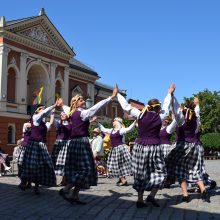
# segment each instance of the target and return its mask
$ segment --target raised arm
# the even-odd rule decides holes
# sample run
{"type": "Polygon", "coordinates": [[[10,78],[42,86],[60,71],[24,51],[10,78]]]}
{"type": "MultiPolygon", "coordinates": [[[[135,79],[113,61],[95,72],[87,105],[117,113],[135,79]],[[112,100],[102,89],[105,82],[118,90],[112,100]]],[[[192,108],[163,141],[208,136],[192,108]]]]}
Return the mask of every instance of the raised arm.
{"type": "Polygon", "coordinates": [[[177,124],[175,119],[174,118],[170,125],[169,124],[166,128],[166,132],[169,134],[171,134],[175,131],[177,124]]]}
{"type": "Polygon", "coordinates": [[[99,110],[107,105],[116,95],[118,91],[118,89],[117,84],[113,91],[111,96],[106,99],[102,100],[90,108],[85,110],[82,110],[81,113],[81,117],[83,121],[87,120],[91,117],[95,115],[99,110]]]}
{"type": "Polygon", "coordinates": [[[103,133],[106,133],[111,134],[112,130],[113,129],[106,128],[100,123],[98,123],[98,126],[103,133]]]}
{"type": "Polygon", "coordinates": [[[119,133],[121,134],[119,135],[123,135],[130,132],[135,128],[136,120],[128,127],[126,128],[121,128],[119,133]]]}
{"type": "Polygon", "coordinates": [[[128,103],[124,97],[119,93],[118,92],[117,97],[118,101],[120,104],[123,110],[125,111],[130,115],[136,118],[140,118],[139,117],[141,113],[142,112],[137,109],[138,108],[133,107],[129,104],[128,103]]]}
{"type": "Polygon", "coordinates": [[[196,106],[194,110],[195,110],[195,112],[197,119],[197,127],[195,133],[198,133],[200,129],[201,125],[200,116],[200,112],[199,101],[198,97],[194,97],[194,103],[196,106]]]}
{"type": "Polygon", "coordinates": [[[169,115],[169,109],[171,105],[172,97],[175,90],[176,86],[175,84],[171,84],[169,87],[167,96],[165,97],[162,108],[160,115],[160,117],[162,120],[169,115]]]}

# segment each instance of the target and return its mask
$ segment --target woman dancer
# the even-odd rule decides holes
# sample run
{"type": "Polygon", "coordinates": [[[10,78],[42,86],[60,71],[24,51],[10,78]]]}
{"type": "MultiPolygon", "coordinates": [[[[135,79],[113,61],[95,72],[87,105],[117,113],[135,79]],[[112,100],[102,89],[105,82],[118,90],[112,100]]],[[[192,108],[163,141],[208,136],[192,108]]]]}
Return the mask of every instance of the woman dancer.
{"type": "Polygon", "coordinates": [[[108,133],[110,136],[111,143],[111,147],[110,151],[108,155],[107,165],[108,175],[112,177],[116,177],[120,179],[118,180],[117,184],[119,186],[123,186],[127,185],[127,181],[125,177],[131,175],[131,156],[129,151],[129,147],[124,143],[123,139],[123,135],[133,130],[135,126],[136,122],[135,120],[128,128],[126,128],[122,127],[122,119],[118,117],[116,117],[113,122],[113,127],[112,129],[108,129],[104,127],[99,123],[98,123],[100,130],[104,133],[108,133]]]}
{"type": "Polygon", "coordinates": [[[169,170],[174,170],[177,178],[181,186],[183,198],[182,199],[183,202],[189,202],[190,200],[187,190],[187,183],[197,183],[201,191],[201,197],[203,201],[210,202],[209,194],[207,192],[203,183],[202,164],[202,149],[195,139],[195,135],[198,131],[200,124],[200,118],[196,116],[195,109],[195,103],[187,101],[184,107],[180,106],[176,98],[173,96],[173,110],[174,116],[178,126],[176,130],[176,147],[174,148],[169,156],[168,160],[170,163],[168,166],[168,174],[173,172],[169,170]]]}
{"type": "Polygon", "coordinates": [[[134,183],[133,187],[138,193],[138,199],[136,203],[137,208],[147,207],[147,204],[143,200],[144,191],[151,191],[150,195],[147,197],[146,201],[152,203],[154,206],[159,207],[159,204],[155,201],[155,196],[158,190],[162,188],[166,177],[166,169],[163,154],[163,150],[160,144],[160,140],[159,135],[163,119],[169,114],[169,107],[171,103],[171,97],[175,89],[175,85],[173,83],[168,90],[168,94],[165,99],[163,107],[161,112],[160,102],[156,99],[152,99],[148,101],[148,105],[144,108],[142,112],[128,104],[124,97],[118,93],[117,97],[119,102],[124,110],[137,119],[138,125],[138,136],[135,141],[132,152],[132,166],[134,178],[134,183]]]}
{"type": "Polygon", "coordinates": [[[93,155],[90,145],[89,140],[89,127],[90,123],[89,119],[97,113],[101,108],[105,106],[116,96],[118,90],[116,86],[113,91],[112,96],[99,102],[89,109],[85,109],[85,101],[81,95],[76,95],[71,99],[70,114],[71,124],[72,122],[71,136],[68,147],[65,168],[65,176],[67,184],[64,188],[60,190],[60,195],[65,199],[71,203],[84,204],[86,203],[79,200],[79,193],[80,189],[84,188],[88,188],[93,185],[97,185],[97,172],[95,166],[93,155]]]}
{"type": "Polygon", "coordinates": [[[65,166],[66,156],[68,144],[68,141],[70,137],[71,127],[71,125],[69,121],[68,113],[64,111],[63,110],[60,114],[60,120],[55,119],[54,122],[54,126],[56,127],[57,131],[56,141],[54,145],[51,157],[54,165],[55,173],[57,176],[61,176],[63,177],[61,183],[58,185],[60,186],[64,186],[65,184],[64,170],[65,166]]]}
{"type": "Polygon", "coordinates": [[[49,107],[45,108],[45,106],[41,106],[37,108],[32,118],[31,129],[31,135],[28,144],[27,144],[23,158],[21,175],[20,176],[21,180],[21,184],[20,188],[24,191],[27,181],[36,183],[34,189],[35,194],[39,194],[39,185],[43,185],[52,186],[56,185],[56,178],[51,158],[48,152],[46,144],[46,138],[47,132],[51,125],[52,121],[45,123],[45,117],[49,115],[53,110],[56,106],[60,106],[59,98],[55,104],[49,107]]]}

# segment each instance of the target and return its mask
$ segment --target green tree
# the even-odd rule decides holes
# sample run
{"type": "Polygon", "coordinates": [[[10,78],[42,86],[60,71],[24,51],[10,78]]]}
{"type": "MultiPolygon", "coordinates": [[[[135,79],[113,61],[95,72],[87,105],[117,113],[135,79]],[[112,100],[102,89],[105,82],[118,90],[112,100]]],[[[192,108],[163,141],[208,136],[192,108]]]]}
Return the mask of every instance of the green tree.
{"type": "Polygon", "coordinates": [[[200,106],[200,112],[202,127],[203,134],[207,133],[211,133],[220,132],[220,91],[216,91],[212,92],[207,89],[195,95],[199,98],[200,106]]]}

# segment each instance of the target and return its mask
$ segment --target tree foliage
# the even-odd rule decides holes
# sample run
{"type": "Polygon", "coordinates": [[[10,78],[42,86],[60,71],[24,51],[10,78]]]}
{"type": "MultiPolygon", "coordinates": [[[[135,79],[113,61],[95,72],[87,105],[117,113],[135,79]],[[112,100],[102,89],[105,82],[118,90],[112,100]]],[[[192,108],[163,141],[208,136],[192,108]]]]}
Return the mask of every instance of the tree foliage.
{"type": "Polygon", "coordinates": [[[201,140],[205,149],[207,150],[210,149],[217,150],[215,149],[220,149],[220,133],[207,133],[201,136],[201,140]]]}
{"type": "Polygon", "coordinates": [[[220,91],[216,91],[212,92],[207,89],[201,92],[200,92],[196,95],[199,99],[200,105],[200,112],[202,127],[203,133],[209,133],[216,132],[220,132],[220,91]]]}

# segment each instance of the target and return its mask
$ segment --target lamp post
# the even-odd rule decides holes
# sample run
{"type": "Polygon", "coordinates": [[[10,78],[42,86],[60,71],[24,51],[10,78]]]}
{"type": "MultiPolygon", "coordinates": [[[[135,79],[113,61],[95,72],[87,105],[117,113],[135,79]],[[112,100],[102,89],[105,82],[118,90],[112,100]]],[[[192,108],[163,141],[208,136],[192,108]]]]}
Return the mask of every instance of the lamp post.
{"type": "Polygon", "coordinates": [[[88,108],[92,107],[93,102],[91,98],[90,97],[89,95],[86,100],[86,109],[90,109],[88,108]]]}

